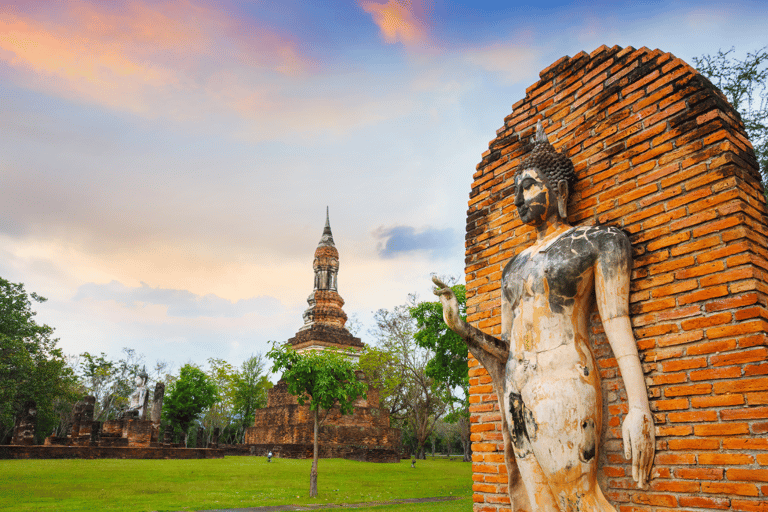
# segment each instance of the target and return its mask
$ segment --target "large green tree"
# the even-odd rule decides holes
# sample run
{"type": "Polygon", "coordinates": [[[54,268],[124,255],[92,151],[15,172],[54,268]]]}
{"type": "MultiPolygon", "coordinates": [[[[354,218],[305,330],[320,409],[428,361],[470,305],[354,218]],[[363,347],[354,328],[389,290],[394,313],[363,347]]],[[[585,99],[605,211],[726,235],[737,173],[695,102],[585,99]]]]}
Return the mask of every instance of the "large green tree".
{"type": "MultiPolygon", "coordinates": [[[[439,389],[445,391],[446,401],[451,405],[451,413],[446,417],[446,421],[459,423],[465,461],[469,461],[471,457],[469,438],[469,401],[468,348],[462,338],[448,327],[443,318],[443,310],[440,302],[422,301],[409,308],[410,315],[416,320],[417,331],[413,336],[420,347],[430,350],[433,355],[426,367],[426,374],[440,384],[439,389]]],[[[458,284],[451,287],[456,295],[461,317],[466,321],[466,291],[464,285],[458,284]]]]}
{"type": "Polygon", "coordinates": [[[170,385],[164,398],[163,407],[163,419],[181,433],[186,443],[186,435],[191,424],[204,410],[208,409],[218,401],[218,392],[216,386],[209,376],[197,367],[187,364],[181,368],[178,378],[170,385]]]}
{"type": "Polygon", "coordinates": [[[357,378],[355,364],[343,355],[332,351],[312,351],[300,354],[287,345],[279,346],[274,343],[267,355],[273,362],[272,372],[282,372],[282,378],[286,383],[289,392],[297,397],[298,402],[303,405],[308,403],[314,418],[314,442],[313,461],[310,476],[310,497],[317,497],[317,485],[319,449],[319,427],[331,409],[338,405],[342,414],[352,414],[354,401],[361,396],[366,396],[367,384],[357,378]],[[319,415],[324,410],[323,417],[319,415]]]}
{"type": "Polygon", "coordinates": [[[16,284],[0,278],[0,443],[7,442],[13,430],[16,416],[21,412],[25,402],[32,399],[36,402],[38,419],[37,427],[38,441],[56,425],[58,416],[55,407],[58,401],[73,402],[77,391],[75,378],[60,349],[56,348],[57,339],[52,338],[53,328],[36,322],[34,318],[36,314],[32,309],[32,302],[43,303],[46,299],[34,293],[27,294],[22,284],[16,284]]]}
{"type": "Polygon", "coordinates": [[[360,363],[362,369],[380,391],[383,403],[388,409],[390,415],[401,428],[404,434],[404,440],[413,439],[416,457],[424,459],[425,455],[424,445],[432,434],[436,423],[446,411],[446,393],[442,382],[428,375],[427,366],[435,354],[430,349],[419,346],[415,338],[417,330],[415,321],[409,310],[418,304],[415,296],[410,294],[407,304],[398,306],[391,310],[381,309],[374,313],[375,327],[369,332],[377,340],[377,346],[365,352],[361,357],[360,363]]]}
{"type": "Polygon", "coordinates": [[[267,393],[273,386],[265,374],[265,362],[262,354],[256,354],[243,362],[239,371],[235,375],[233,384],[234,390],[234,411],[235,417],[238,422],[238,441],[243,442],[245,428],[253,425],[255,410],[267,407],[267,393]]]}
{"type": "Polygon", "coordinates": [[[765,185],[768,181],[768,46],[752,52],[748,52],[743,60],[734,56],[735,48],[725,51],[720,50],[715,54],[692,58],[697,70],[712,81],[724,94],[732,105],[740,114],[755,152],[765,185]]]}

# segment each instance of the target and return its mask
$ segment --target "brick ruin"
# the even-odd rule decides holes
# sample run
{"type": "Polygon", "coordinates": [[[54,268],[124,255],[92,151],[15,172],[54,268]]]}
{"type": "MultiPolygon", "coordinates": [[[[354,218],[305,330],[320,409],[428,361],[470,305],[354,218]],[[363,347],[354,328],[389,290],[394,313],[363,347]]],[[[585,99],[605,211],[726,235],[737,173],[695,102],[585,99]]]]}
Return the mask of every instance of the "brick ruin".
{"type": "Polygon", "coordinates": [[[15,422],[11,444],[16,445],[34,445],[37,423],[37,407],[35,401],[30,400],[25,403],[23,413],[17,418],[15,422]]]}
{"type": "MultiPolygon", "coordinates": [[[[345,328],[347,316],[342,309],[344,302],[337,290],[337,277],[339,265],[339,255],[335,245],[327,215],[322,237],[315,252],[313,267],[315,274],[313,291],[308,299],[309,308],[303,314],[304,324],[288,343],[298,352],[318,350],[334,350],[350,353],[354,358],[354,351],[362,349],[365,345],[345,328]]],[[[379,392],[369,385],[366,399],[359,398],[354,405],[354,414],[342,416],[338,407],[332,409],[320,427],[319,444],[320,456],[327,458],[344,458],[362,461],[385,462],[400,462],[400,430],[391,428],[388,413],[379,407],[379,392]]],[[[281,381],[269,390],[267,407],[256,411],[254,426],[246,429],[244,442],[253,454],[264,456],[270,451],[278,457],[293,458],[313,458],[314,420],[308,405],[299,405],[296,397],[287,392],[287,383],[281,381]]],[[[366,379],[360,371],[357,378],[366,379]]]]}
{"type": "MultiPolygon", "coordinates": [[[[659,50],[602,46],[594,51],[560,59],[540,73],[540,80],[527,89],[525,98],[515,103],[475,171],[467,214],[466,271],[468,321],[485,331],[500,336],[500,288],[503,265],[535,239],[532,229],[519,221],[510,191],[514,173],[529,151],[536,122],[543,118],[549,141],[572,158],[579,179],[569,202],[569,222],[574,225],[604,224],[621,228],[630,236],[634,254],[630,303],[633,326],[645,372],[656,425],[657,450],[651,486],[644,490],[634,488],[629,462],[623,458],[620,423],[626,411],[626,397],[616,364],[596,312],[592,312],[591,341],[601,372],[604,402],[599,481],[609,500],[621,511],[674,509],[764,511],[768,497],[768,342],[767,211],[757,163],[740,118],[724,97],[710,82],[683,61],[659,50]]],[[[470,394],[472,431],[474,511],[511,511],[506,485],[519,485],[517,474],[506,475],[498,398],[485,369],[470,356],[470,394]]]]}
{"type": "Polygon", "coordinates": [[[87,396],[73,406],[73,419],[67,433],[62,436],[51,435],[46,438],[43,445],[35,445],[35,425],[36,417],[33,403],[27,405],[24,412],[17,421],[11,445],[0,446],[0,459],[21,458],[47,459],[54,458],[133,458],[166,459],[220,458],[224,456],[224,451],[218,449],[218,427],[214,432],[213,440],[208,449],[185,448],[183,444],[172,444],[170,432],[166,431],[164,436],[160,431],[160,414],[164,388],[164,384],[158,383],[155,392],[152,420],[141,419],[130,417],[111,419],[103,422],[94,420],[95,397],[87,396]]]}

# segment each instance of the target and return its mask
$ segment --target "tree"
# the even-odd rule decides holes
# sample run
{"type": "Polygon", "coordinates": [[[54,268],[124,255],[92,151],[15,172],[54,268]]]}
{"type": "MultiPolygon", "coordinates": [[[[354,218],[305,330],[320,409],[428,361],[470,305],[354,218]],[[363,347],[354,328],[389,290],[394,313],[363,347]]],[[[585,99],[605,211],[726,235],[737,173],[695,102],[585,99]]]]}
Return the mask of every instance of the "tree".
{"type": "Polygon", "coordinates": [[[228,430],[234,419],[234,402],[235,388],[234,384],[236,379],[237,371],[232,365],[222,359],[214,358],[209,358],[208,361],[210,368],[208,375],[211,381],[215,385],[218,392],[218,399],[204,413],[201,423],[201,427],[205,427],[210,437],[212,430],[218,427],[221,433],[220,438],[223,443],[228,430]]]}
{"type": "Polygon", "coordinates": [[[415,341],[416,325],[409,308],[416,306],[416,297],[410,294],[407,305],[397,306],[391,310],[380,309],[373,315],[377,326],[369,332],[377,339],[378,347],[361,355],[361,367],[371,379],[373,385],[379,388],[383,403],[389,408],[390,416],[400,423],[404,431],[412,431],[418,458],[425,458],[424,446],[432,432],[436,422],[446,411],[445,390],[440,382],[428,375],[426,370],[428,363],[434,355],[431,350],[420,347],[415,341]]]}
{"type": "Polygon", "coordinates": [[[273,386],[265,374],[265,362],[262,354],[256,354],[247,359],[242,365],[240,371],[236,373],[234,380],[234,412],[239,425],[237,431],[239,440],[244,442],[245,428],[253,425],[255,410],[267,406],[267,393],[273,386]]]}
{"type": "Polygon", "coordinates": [[[302,405],[308,402],[314,418],[314,438],[313,461],[310,476],[310,497],[317,497],[317,474],[319,453],[318,446],[319,442],[318,438],[320,425],[332,408],[338,404],[341,414],[353,414],[353,404],[359,396],[366,397],[367,385],[364,381],[359,380],[356,374],[356,365],[343,355],[333,351],[311,351],[300,354],[287,345],[279,347],[274,342],[272,348],[266,355],[273,361],[272,373],[283,371],[282,378],[286,383],[289,392],[297,397],[298,403],[302,405]],[[320,411],[325,411],[324,416],[320,418],[320,411]]]}
{"type": "Polygon", "coordinates": [[[0,443],[4,443],[12,433],[16,416],[21,412],[25,402],[32,399],[36,402],[38,414],[37,432],[39,440],[55,426],[58,416],[54,408],[57,401],[73,401],[76,397],[76,379],[60,349],[56,348],[57,339],[51,337],[54,329],[44,324],[40,325],[34,319],[35,313],[32,309],[32,301],[41,303],[47,300],[35,293],[27,294],[22,284],[16,284],[0,278],[0,443]]]}
{"type": "Polygon", "coordinates": [[[768,178],[768,46],[746,54],[746,59],[740,60],[733,57],[734,48],[724,52],[720,50],[714,55],[705,55],[693,58],[694,63],[699,72],[708,78],[722,91],[732,105],[740,114],[749,138],[753,145],[765,185],[768,178]]]}
{"type": "MultiPolygon", "coordinates": [[[[134,349],[123,348],[124,357],[116,361],[109,360],[104,352],[97,356],[86,352],[82,353],[79,360],[82,378],[86,393],[96,397],[94,417],[98,422],[107,419],[129,403],[129,398],[135,388],[135,378],[141,372],[144,359],[144,355],[137,355],[134,349]]],[[[151,385],[147,381],[147,386],[151,385]]]]}
{"type": "Polygon", "coordinates": [[[163,419],[177,430],[180,430],[186,444],[186,434],[192,422],[206,409],[210,408],[218,399],[218,394],[216,386],[202,370],[191,365],[187,364],[180,369],[179,377],[171,384],[164,398],[163,409],[163,419]]]}
{"type": "MultiPolygon", "coordinates": [[[[446,417],[446,421],[459,423],[462,443],[464,450],[464,461],[469,461],[471,457],[470,441],[468,352],[467,346],[460,336],[450,329],[444,322],[441,302],[431,302],[423,301],[409,308],[410,315],[415,319],[418,330],[414,336],[419,346],[430,351],[434,354],[427,364],[426,369],[427,376],[442,384],[441,388],[446,391],[446,401],[451,405],[451,413],[446,417]],[[456,390],[461,391],[457,395],[456,390]]],[[[459,311],[462,319],[466,321],[466,291],[464,285],[456,284],[452,288],[459,304],[459,311]]]]}

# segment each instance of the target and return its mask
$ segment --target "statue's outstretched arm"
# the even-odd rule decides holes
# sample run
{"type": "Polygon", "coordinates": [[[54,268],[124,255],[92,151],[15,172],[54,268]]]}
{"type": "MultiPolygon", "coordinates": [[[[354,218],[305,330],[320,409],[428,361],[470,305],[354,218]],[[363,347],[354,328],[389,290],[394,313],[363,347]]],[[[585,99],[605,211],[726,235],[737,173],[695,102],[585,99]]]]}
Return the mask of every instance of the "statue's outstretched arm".
{"type": "Polygon", "coordinates": [[[596,266],[595,279],[596,298],[604,329],[618,364],[628,397],[628,413],[622,425],[622,433],[625,457],[632,460],[632,477],[642,488],[647,484],[653,463],[655,448],[655,428],[649,405],[645,381],[635,339],[633,334],[628,312],[631,263],[631,248],[628,240],[624,234],[615,230],[614,234],[601,249],[596,266]]]}
{"type": "Polygon", "coordinates": [[[463,320],[459,313],[458,302],[452,289],[441,281],[439,278],[433,276],[432,280],[437,287],[433,291],[439,298],[443,307],[444,320],[449,327],[463,338],[470,349],[480,350],[495,358],[505,364],[510,350],[508,344],[501,340],[480,330],[463,320]]]}

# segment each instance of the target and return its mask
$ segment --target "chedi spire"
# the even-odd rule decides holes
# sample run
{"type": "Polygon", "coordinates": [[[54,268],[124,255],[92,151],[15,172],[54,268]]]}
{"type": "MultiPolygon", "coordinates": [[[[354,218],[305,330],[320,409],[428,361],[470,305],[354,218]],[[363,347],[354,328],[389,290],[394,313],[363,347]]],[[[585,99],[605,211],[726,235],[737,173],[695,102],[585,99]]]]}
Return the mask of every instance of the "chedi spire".
{"type": "Polygon", "coordinates": [[[326,213],[326,221],[320,241],[315,251],[313,264],[314,276],[314,284],[313,291],[307,299],[309,307],[303,314],[304,324],[301,330],[307,329],[314,324],[325,324],[343,328],[347,320],[347,316],[342,309],[344,301],[337,291],[337,281],[339,265],[339,255],[334,242],[329,220],[328,207],[326,213]]]}

